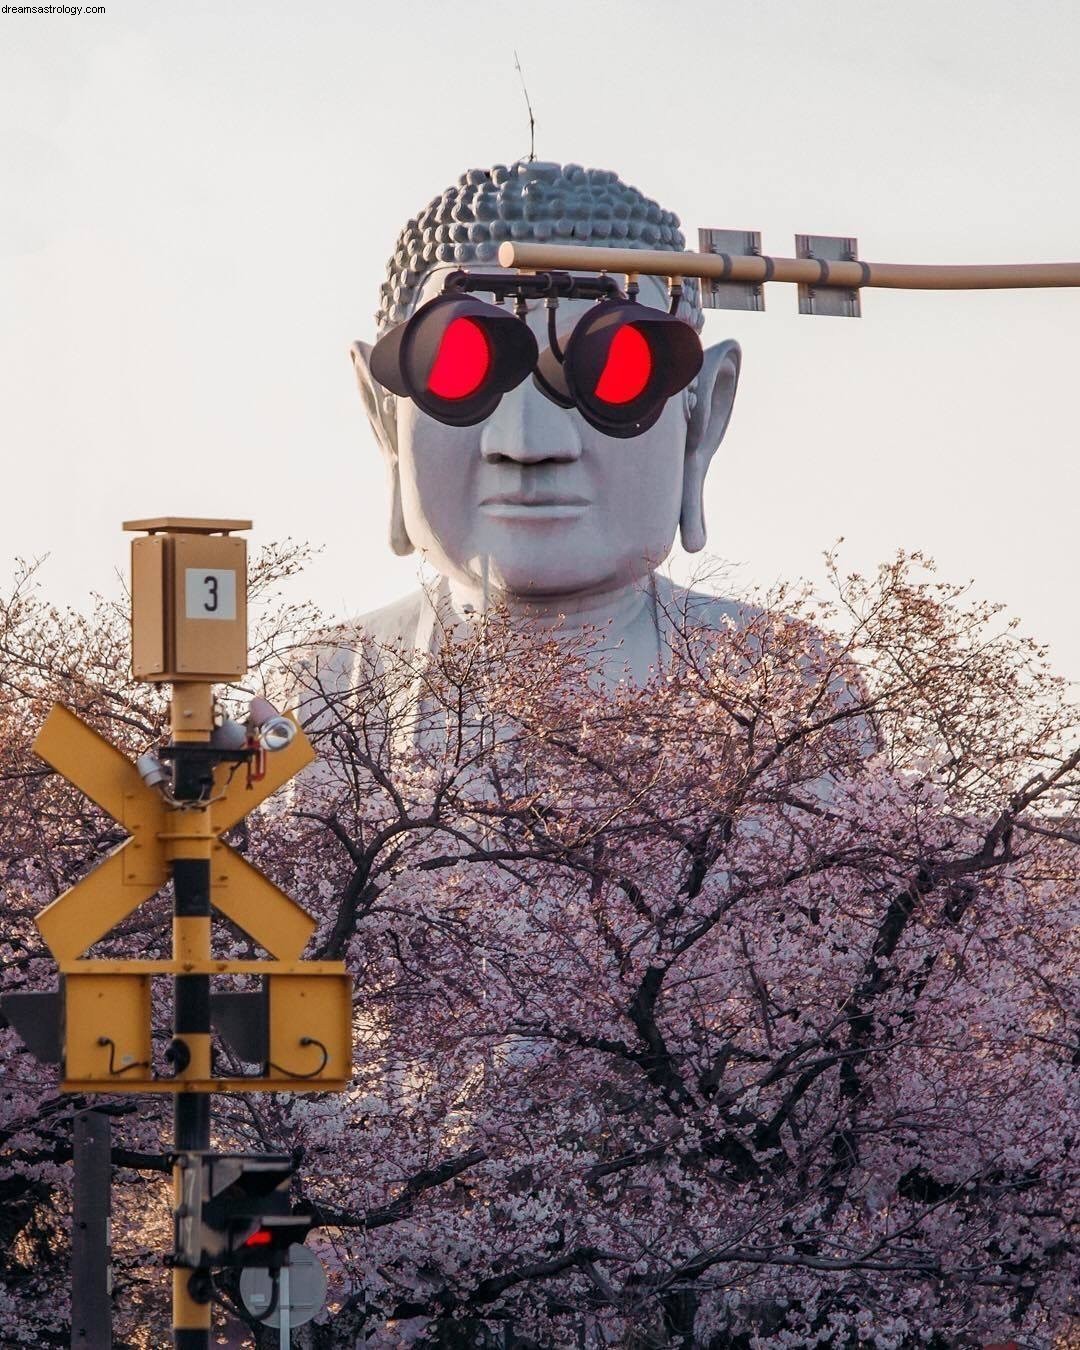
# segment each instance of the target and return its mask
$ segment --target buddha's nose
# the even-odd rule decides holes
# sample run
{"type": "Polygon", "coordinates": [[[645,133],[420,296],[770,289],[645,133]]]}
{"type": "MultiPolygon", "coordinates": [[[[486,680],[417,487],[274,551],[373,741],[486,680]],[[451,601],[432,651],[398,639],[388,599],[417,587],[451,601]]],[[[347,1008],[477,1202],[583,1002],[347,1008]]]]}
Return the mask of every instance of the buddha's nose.
{"type": "Polygon", "coordinates": [[[575,417],[544,396],[529,377],[504,396],[483,427],[480,444],[481,454],[487,462],[511,461],[519,463],[537,463],[546,461],[571,462],[579,459],[583,448],[575,417]]]}

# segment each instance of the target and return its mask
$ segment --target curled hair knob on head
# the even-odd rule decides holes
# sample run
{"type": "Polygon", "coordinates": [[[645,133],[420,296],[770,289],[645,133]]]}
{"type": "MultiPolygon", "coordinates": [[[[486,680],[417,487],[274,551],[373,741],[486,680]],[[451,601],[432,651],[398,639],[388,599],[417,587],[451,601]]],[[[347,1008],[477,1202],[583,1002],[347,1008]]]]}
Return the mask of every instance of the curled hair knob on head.
{"type": "MultiPolygon", "coordinates": [[[[686,244],[676,216],[610,171],[541,161],[517,161],[513,164],[468,170],[403,228],[388,266],[376,319],[380,332],[405,319],[413,307],[427,271],[438,265],[495,265],[500,241],[508,239],[541,242],[569,242],[625,248],[682,249],[686,244]]],[[[686,279],[681,314],[700,332],[702,317],[698,282],[686,279]]]]}

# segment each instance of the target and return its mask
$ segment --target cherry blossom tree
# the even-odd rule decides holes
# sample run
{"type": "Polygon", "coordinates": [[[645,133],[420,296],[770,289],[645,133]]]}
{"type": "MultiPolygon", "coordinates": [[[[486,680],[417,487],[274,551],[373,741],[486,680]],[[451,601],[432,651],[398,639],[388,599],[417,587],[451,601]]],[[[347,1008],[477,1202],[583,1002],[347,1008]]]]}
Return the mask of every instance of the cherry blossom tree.
{"type": "MultiPolygon", "coordinates": [[[[253,691],[287,676],[321,758],[295,790],[251,820],[239,843],[320,920],[308,955],[345,959],[356,980],[354,1078],[349,1092],[218,1101],[215,1146],[304,1149],[303,1188],[320,1226],[311,1240],[331,1271],[330,1307],[310,1333],[310,1345],[973,1346],[1015,1338],[1027,1346],[1066,1346],[1076,1334],[1076,880],[1080,754],[1076,710],[1041,649],[959,588],[937,583],[919,556],[897,559],[868,579],[835,571],[828,604],[792,587],[754,598],[729,628],[710,632],[675,614],[673,651],[648,688],[599,689],[591,660],[602,633],[571,641],[519,632],[496,613],[443,633],[432,655],[375,647],[342,629],[299,643],[309,618],[266,606],[253,691]]],[[[59,696],[134,755],[161,735],[161,700],[127,678],[121,607],[104,605],[90,622],[48,613],[22,581],[0,617],[1,867],[6,913],[4,987],[44,987],[53,976],[29,916],[120,837],[28,752],[32,725],[59,696]]],[[[2,1097],[8,1318],[29,1343],[47,1344],[45,1315],[62,1326],[70,1105],[5,1032],[4,1051],[18,1067],[2,1097]]],[[[149,1097],[116,1123],[117,1323],[130,1344],[161,1344],[168,1319],[163,1278],[151,1262],[169,1243],[163,1106],[149,1097]]],[[[167,901],[143,908],[101,950],[156,955],[167,941],[167,901]]],[[[235,1282],[219,1278],[222,1327],[238,1325],[235,1282]]],[[[295,562],[286,551],[263,562],[266,596],[295,562]]],[[[221,924],[221,954],[252,955],[247,938],[221,924]]]]}

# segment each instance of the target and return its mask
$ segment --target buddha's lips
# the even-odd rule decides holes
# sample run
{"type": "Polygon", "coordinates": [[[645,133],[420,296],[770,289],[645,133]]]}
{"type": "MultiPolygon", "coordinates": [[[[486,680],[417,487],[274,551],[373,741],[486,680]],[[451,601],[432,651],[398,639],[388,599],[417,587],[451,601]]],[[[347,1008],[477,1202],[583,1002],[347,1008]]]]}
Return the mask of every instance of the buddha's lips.
{"type": "Polygon", "coordinates": [[[557,495],[550,493],[498,493],[491,497],[485,497],[481,503],[481,510],[492,516],[501,516],[510,520],[572,520],[592,505],[588,498],[561,493],[557,495]]]}
{"type": "Polygon", "coordinates": [[[568,506],[579,507],[591,505],[590,500],[574,495],[536,494],[518,492],[514,493],[496,494],[482,500],[480,506],[502,505],[532,507],[549,507],[568,506]]]}

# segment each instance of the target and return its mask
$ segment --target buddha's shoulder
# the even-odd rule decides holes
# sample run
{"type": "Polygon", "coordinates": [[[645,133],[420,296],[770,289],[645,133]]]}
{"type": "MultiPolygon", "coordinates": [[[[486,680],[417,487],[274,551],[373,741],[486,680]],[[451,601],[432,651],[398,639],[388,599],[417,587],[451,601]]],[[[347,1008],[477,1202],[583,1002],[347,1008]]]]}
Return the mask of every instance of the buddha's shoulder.
{"type": "Polygon", "coordinates": [[[670,634],[680,634],[684,640],[694,643],[713,633],[730,633],[747,652],[759,653],[764,649],[796,643],[803,651],[802,659],[808,670],[831,663],[836,658],[836,639],[798,612],[764,608],[748,599],[730,598],[680,587],[658,577],[656,591],[658,607],[665,618],[670,634]]]}
{"type": "Polygon", "coordinates": [[[289,662],[293,687],[299,690],[302,701],[318,693],[339,692],[358,683],[364,670],[380,666],[386,653],[397,647],[407,652],[416,646],[417,635],[428,600],[423,589],[417,591],[385,606],[314,632],[297,648],[289,662]]]}
{"type": "Polygon", "coordinates": [[[430,598],[423,589],[419,589],[390,603],[352,619],[344,626],[349,639],[354,643],[372,642],[381,645],[415,645],[418,630],[424,615],[431,603],[430,598]]]}
{"type": "Polygon", "coordinates": [[[425,592],[419,589],[386,605],[326,628],[313,637],[310,650],[326,657],[351,651],[368,643],[383,645],[410,645],[414,642],[424,614],[430,602],[425,592]]]}
{"type": "Polygon", "coordinates": [[[744,628],[761,616],[762,610],[749,602],[682,587],[657,574],[655,581],[655,594],[658,607],[669,623],[680,629],[719,630],[744,628]]]}

